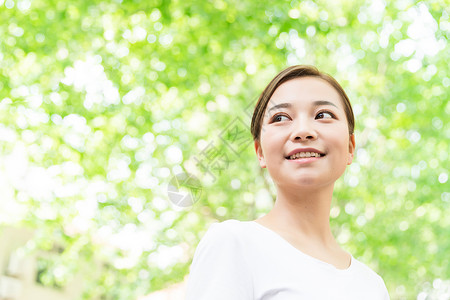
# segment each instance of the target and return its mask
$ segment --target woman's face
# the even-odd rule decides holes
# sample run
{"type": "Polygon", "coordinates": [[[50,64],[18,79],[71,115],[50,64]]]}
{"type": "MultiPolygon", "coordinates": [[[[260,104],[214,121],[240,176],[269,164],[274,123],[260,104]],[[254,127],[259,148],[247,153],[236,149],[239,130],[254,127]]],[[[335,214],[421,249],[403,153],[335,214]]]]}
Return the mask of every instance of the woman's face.
{"type": "Polygon", "coordinates": [[[276,89],[267,106],[262,124],[260,139],[260,144],[255,140],[255,147],[261,168],[267,168],[276,186],[303,187],[318,187],[333,184],[345,171],[346,165],[351,164],[355,147],[354,136],[349,134],[348,124],[340,95],[330,84],[320,78],[310,77],[303,77],[290,80],[282,84],[276,89]],[[300,158],[288,157],[291,153],[300,152],[300,158]]]}

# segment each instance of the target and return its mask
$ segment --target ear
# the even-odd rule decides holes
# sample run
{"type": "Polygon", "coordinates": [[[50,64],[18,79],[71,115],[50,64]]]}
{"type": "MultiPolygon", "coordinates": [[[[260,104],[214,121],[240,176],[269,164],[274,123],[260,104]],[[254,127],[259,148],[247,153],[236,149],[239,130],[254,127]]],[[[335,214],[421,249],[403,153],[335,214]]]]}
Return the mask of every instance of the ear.
{"type": "Polygon", "coordinates": [[[349,138],[349,153],[347,165],[350,165],[352,162],[354,157],[355,149],[355,135],[353,134],[351,134],[349,138]]]}
{"type": "Polygon", "coordinates": [[[256,154],[258,158],[261,168],[266,168],[266,164],[262,150],[262,149],[258,141],[256,140],[255,139],[254,143],[256,154]]]}

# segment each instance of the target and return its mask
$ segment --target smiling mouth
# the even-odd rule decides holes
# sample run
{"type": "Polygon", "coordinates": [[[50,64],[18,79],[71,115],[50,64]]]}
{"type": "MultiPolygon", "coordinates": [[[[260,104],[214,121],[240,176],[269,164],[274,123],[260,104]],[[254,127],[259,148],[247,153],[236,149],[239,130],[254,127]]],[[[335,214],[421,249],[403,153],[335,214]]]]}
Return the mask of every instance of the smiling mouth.
{"type": "Polygon", "coordinates": [[[286,157],[285,158],[289,160],[293,160],[303,158],[320,157],[326,156],[324,155],[326,154],[322,154],[314,152],[300,152],[293,155],[286,157]]]}

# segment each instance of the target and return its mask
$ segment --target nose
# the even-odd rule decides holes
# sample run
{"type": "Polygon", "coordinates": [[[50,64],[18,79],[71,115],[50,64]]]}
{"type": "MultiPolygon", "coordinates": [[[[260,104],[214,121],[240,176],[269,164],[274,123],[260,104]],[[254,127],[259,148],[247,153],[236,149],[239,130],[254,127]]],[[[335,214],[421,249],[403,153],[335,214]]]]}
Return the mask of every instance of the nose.
{"type": "Polygon", "coordinates": [[[311,121],[307,120],[307,118],[302,118],[304,119],[298,119],[297,122],[293,122],[292,127],[293,125],[293,129],[291,135],[291,140],[296,141],[301,140],[299,141],[313,140],[317,139],[317,133],[311,121]]]}

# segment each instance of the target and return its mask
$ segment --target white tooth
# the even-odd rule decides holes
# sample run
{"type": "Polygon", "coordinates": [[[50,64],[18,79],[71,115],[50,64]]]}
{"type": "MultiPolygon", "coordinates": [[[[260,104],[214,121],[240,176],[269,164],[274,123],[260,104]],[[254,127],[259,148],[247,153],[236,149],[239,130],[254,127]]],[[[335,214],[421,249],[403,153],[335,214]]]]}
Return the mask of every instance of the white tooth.
{"type": "Polygon", "coordinates": [[[314,157],[320,157],[322,156],[318,153],[314,152],[299,152],[297,153],[292,155],[288,158],[291,159],[305,158],[314,157]]]}

